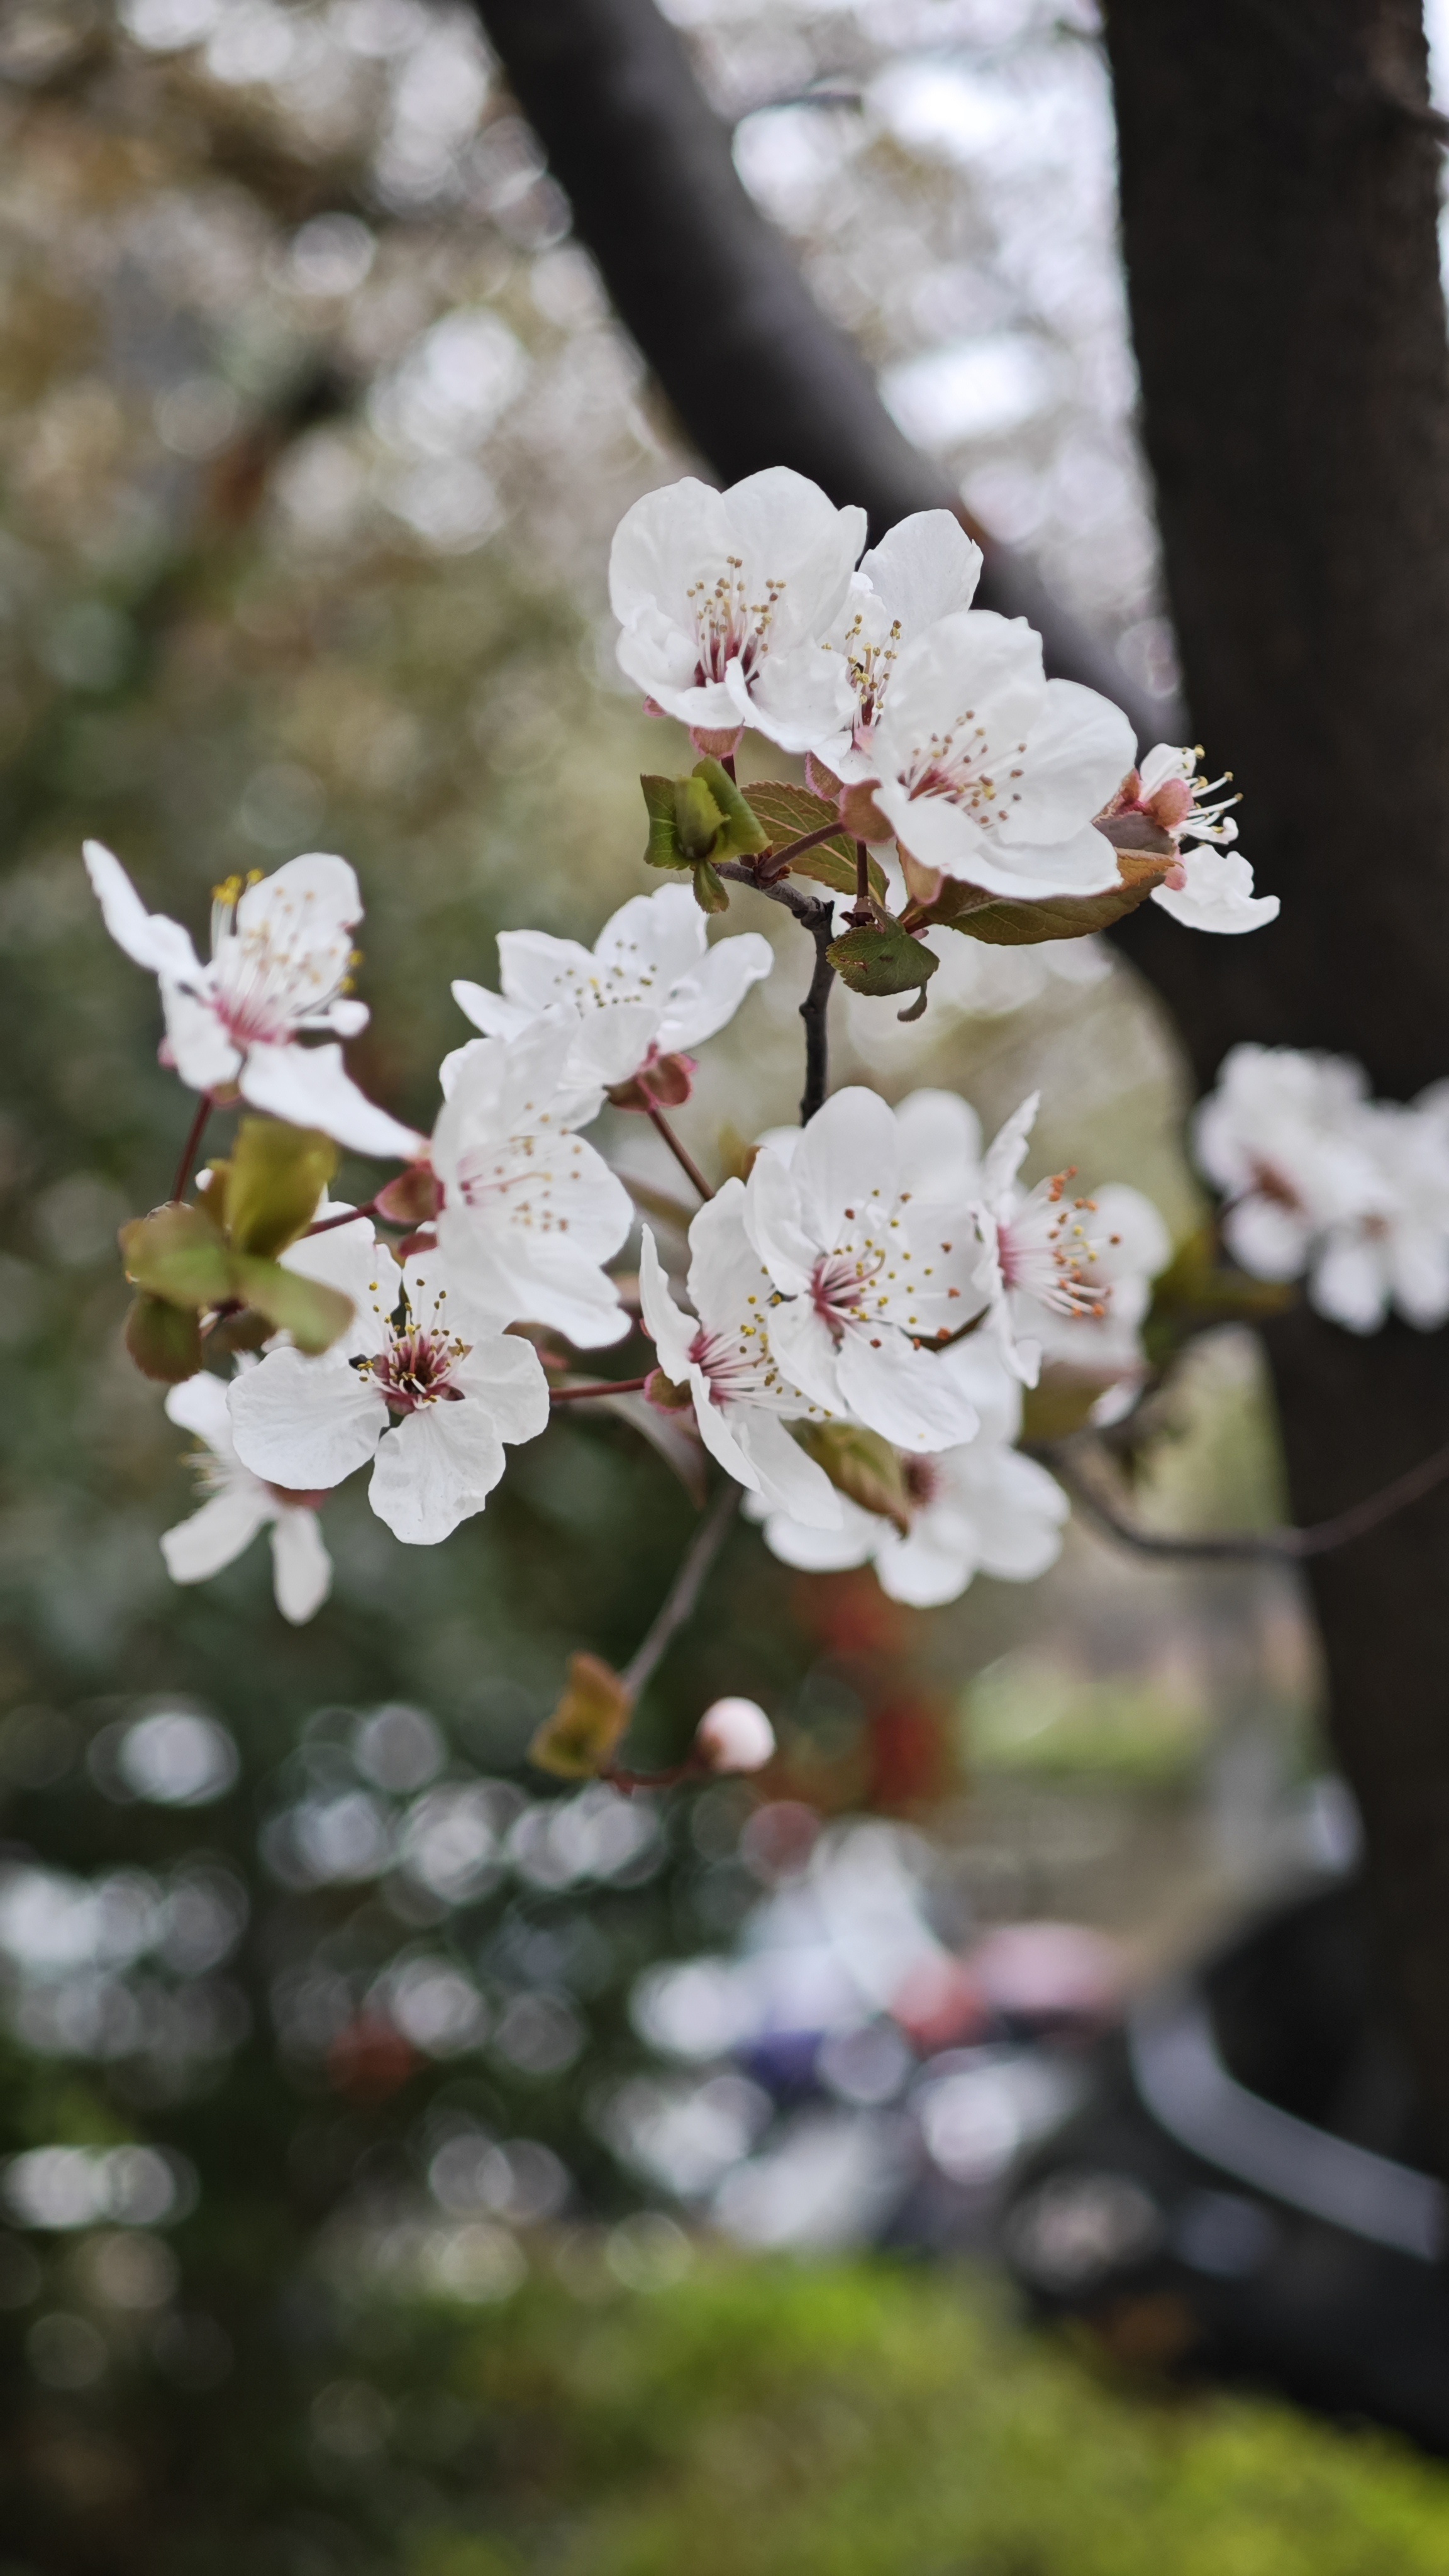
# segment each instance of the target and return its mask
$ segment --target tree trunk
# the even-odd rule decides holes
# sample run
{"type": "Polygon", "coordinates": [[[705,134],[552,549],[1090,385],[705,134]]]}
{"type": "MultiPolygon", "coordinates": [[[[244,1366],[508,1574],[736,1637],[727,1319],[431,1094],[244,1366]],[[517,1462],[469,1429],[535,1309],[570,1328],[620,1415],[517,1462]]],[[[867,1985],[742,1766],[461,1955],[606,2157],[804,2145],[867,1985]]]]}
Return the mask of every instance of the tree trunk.
{"type": "MultiPolygon", "coordinates": [[[[1229,759],[1244,797],[1243,841],[1263,889],[1282,895],[1280,923],[1243,941],[1200,941],[1189,963],[1151,906],[1129,944],[1172,1004],[1204,1084],[1231,1043],[1246,1038],[1347,1052],[1364,1062],[1375,1092],[1402,1099],[1449,1072],[1449,366],[1437,244],[1440,148],[1427,117],[1427,55],[1415,0],[1218,0],[1106,0],[1120,142],[1122,219],[1145,427],[1190,714],[1212,758],[1229,759]]],[[[1314,1569],[1336,1746],[1365,1818],[1372,1890],[1446,2171],[1449,2167],[1449,1488],[1314,1569]]],[[[1315,1521],[1387,1481],[1449,1435],[1449,1339],[1396,1325],[1363,1341],[1302,1315],[1270,1336],[1295,1517],[1315,1521]]]]}

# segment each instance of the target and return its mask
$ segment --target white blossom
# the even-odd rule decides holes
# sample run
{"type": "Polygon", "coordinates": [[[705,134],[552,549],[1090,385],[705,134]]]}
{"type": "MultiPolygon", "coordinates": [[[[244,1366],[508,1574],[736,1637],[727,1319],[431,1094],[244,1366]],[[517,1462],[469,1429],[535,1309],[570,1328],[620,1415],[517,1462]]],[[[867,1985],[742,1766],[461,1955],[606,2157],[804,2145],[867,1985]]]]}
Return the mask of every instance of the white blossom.
{"type": "Polygon", "coordinates": [[[767,1503],[819,1528],[837,1526],[841,1501],[821,1467],[793,1440],[786,1426],[790,1420],[821,1419],[823,1411],[783,1373],[771,1343],[776,1309],[771,1282],[744,1228],[745,1189],[738,1179],[729,1179],[691,1224],[687,1290],[695,1315],[683,1315],[672,1298],[650,1229],[642,1230],[640,1292],[644,1323],[655,1344],[660,1370],[668,1382],[689,1389],[701,1441],[728,1474],[767,1503]]]}
{"type": "Polygon", "coordinates": [[[824,652],[821,640],[842,606],[867,531],[864,511],[836,508],[811,480],[777,466],[750,476],[721,494],[690,476],[645,496],[627,511],[613,538],[609,597],[620,626],[618,661],[652,703],[698,732],[734,734],[746,723],[762,727],[787,749],[804,751],[850,719],[849,683],[842,659],[824,652]]]}
{"type": "Polygon", "coordinates": [[[162,1535],[160,1545],[172,1581],[184,1585],[205,1581],[241,1555],[261,1529],[270,1528],[274,1591],[278,1608],[293,1625],[309,1621],[331,1591],[332,1567],[320,1533],[316,1507],[320,1493],[293,1490],[261,1479],[238,1459],[232,1437],[226,1383],[205,1371],[169,1389],[165,1408],[170,1420],[197,1435],[206,1448],[194,1459],[207,1497],[195,1513],[162,1535]]]}
{"type": "MultiPolygon", "coordinates": [[[[863,557],[842,611],[824,639],[829,650],[843,659],[852,701],[850,722],[812,747],[836,776],[849,785],[876,776],[871,746],[895,665],[906,646],[946,617],[970,607],[981,571],[982,553],[950,511],[939,509],[908,515],[863,557]]],[[[801,706],[800,724],[808,723],[812,708],[801,706]]],[[[810,671],[806,685],[817,686],[810,671]]]]}
{"type": "Polygon", "coordinates": [[[921,1343],[955,1331],[981,1302],[970,1288],[978,1256],[969,1213],[975,1128],[970,1110],[947,1094],[918,1094],[915,1115],[897,1114],[874,1093],[854,1085],[833,1095],[804,1130],[778,1131],[764,1144],[751,1170],[745,1202],[746,1228],[779,1298],[770,1315],[771,1350],[791,1380],[826,1411],[853,1417],[904,1449],[931,1452],[970,1439],[976,1418],[960,1384],[921,1343]]]}
{"type": "Polygon", "coordinates": [[[763,1516],[757,1503],[746,1504],[752,1518],[763,1518],[766,1543],[782,1562],[804,1571],[842,1570],[872,1562],[883,1589],[892,1598],[918,1608],[939,1606],[960,1597],[978,1572],[1013,1581],[1033,1581],[1056,1560],[1069,1510],[1066,1497],[1047,1471],[1012,1448],[1022,1420],[1020,1389],[991,1340],[976,1334],[944,1354],[940,1364],[955,1374],[981,1417],[980,1435],[968,1445],[903,1461],[909,1508],[909,1528],[903,1534],[890,1520],[842,1497],[842,1526],[837,1532],[809,1529],[778,1512],[763,1516]]]}
{"type": "Polygon", "coordinates": [[[1000,895],[1022,898],[1100,893],[1119,883],[1116,855],[1093,821],[1132,764],[1135,740],[1123,712],[1089,688],[1044,676],[1041,640],[1025,622],[970,609],[937,621],[901,653],[873,736],[876,802],[896,833],[898,844],[923,870],[938,871],[1000,895]]]}
{"type": "Polygon", "coordinates": [[[1178,860],[1167,881],[1153,889],[1152,899],[1188,927],[1231,936],[1262,927],[1277,918],[1280,908],[1278,897],[1255,897],[1253,871],[1247,860],[1228,846],[1238,837],[1231,809],[1238,797],[1212,799],[1231,781],[1227,775],[1209,781],[1198,772],[1201,749],[1158,744],[1130,774],[1107,810],[1112,815],[1139,814],[1169,835],[1178,848],[1178,860]]]}
{"type": "Polygon", "coordinates": [[[541,1434],[549,1419],[548,1383],[533,1346],[480,1320],[451,1289],[447,1264],[437,1251],[415,1254],[401,1267],[362,1217],[296,1244],[282,1257],[290,1268],[340,1289],[354,1302],[354,1320],[337,1344],[320,1357],[307,1357],[288,1344],[276,1348],[230,1386],[230,1415],[237,1454],[255,1473],[283,1486],[327,1490],[372,1460],[371,1508],[401,1541],[434,1545],[482,1507],[505,1469],[504,1445],[527,1441],[541,1434]]]}
{"type": "Polygon", "coordinates": [[[592,951],[577,942],[527,930],[499,934],[502,993],[460,978],[451,985],[454,998],[470,1020],[487,1036],[512,1037],[535,1025],[544,1013],[572,1009],[582,1021],[569,1061],[570,1077],[612,1085],[625,1082],[660,1060],[699,1046],[728,1024],[750,987],[770,972],[774,953],[760,933],[747,933],[708,944],[705,919],[689,886],[672,884],[630,900],[607,922],[592,951]]]}
{"type": "Polygon", "coordinates": [[[718,1773],[745,1774],[760,1770],[771,1760],[777,1747],[774,1732],[766,1713],[757,1703],[741,1697],[726,1697],[714,1702],[701,1719],[695,1733],[695,1751],[708,1767],[718,1773]]]}
{"type": "Polygon", "coordinates": [[[1259,1277],[1287,1280],[1307,1274],[1309,1299],[1318,1311],[1352,1331],[1373,1331],[1393,1307],[1421,1330],[1449,1321],[1449,1107],[1441,1084],[1410,1105],[1370,1101],[1364,1070],[1347,1058],[1243,1044],[1231,1051],[1194,1122],[1195,1151],[1203,1170],[1229,1198],[1222,1225],[1224,1243],[1241,1266],[1259,1277]]]}
{"type": "Polygon", "coordinates": [[[305,1047],[295,1042],[303,1032],[355,1037],[367,1024],[368,1009],[347,991],[355,955],[350,935],[363,914],[356,876],[346,861],[328,854],[306,854],[266,877],[232,878],[214,891],[210,962],[200,963],[188,932],[166,916],[148,914],[115,855],[96,841],[86,841],[83,857],[108,930],[127,956],[158,976],[166,1028],[163,1056],[192,1089],[209,1094],[236,1086],[251,1105],[295,1125],[317,1128],[361,1154],[411,1159],[426,1149],[424,1140],[367,1099],[345,1072],[340,1044],[305,1047]]]}
{"type": "Polygon", "coordinates": [[[1158,1212],[1141,1193],[1117,1183],[1087,1195],[1073,1193],[1071,1172],[1056,1173],[1026,1193],[1017,1181],[1040,1098],[1034,1092],[1002,1127],[987,1154],[974,1213],[983,1248],[975,1280],[990,1304],[991,1325],[1008,1366],[1024,1385],[1036,1385],[1043,1357],[1070,1360],[1088,1370],[1117,1374],[1131,1370],[1138,1358],[1138,1329],[1150,1303],[1150,1283],[1170,1258],[1171,1242],[1158,1212]]]}
{"type": "Polygon", "coordinates": [[[572,1131],[597,1114],[603,1094],[597,1080],[581,1085],[570,1068],[578,1021],[571,1011],[549,1014],[513,1037],[478,1038],[457,1051],[442,1068],[447,1096],[435,1130],[431,1159],[445,1198],[438,1221],[438,1241],[471,1305],[499,1326],[522,1319],[552,1326],[583,1349],[614,1343],[629,1330],[629,1318],[601,1264],[622,1246],[634,1218],[629,1195],[595,1150],[572,1131]]]}

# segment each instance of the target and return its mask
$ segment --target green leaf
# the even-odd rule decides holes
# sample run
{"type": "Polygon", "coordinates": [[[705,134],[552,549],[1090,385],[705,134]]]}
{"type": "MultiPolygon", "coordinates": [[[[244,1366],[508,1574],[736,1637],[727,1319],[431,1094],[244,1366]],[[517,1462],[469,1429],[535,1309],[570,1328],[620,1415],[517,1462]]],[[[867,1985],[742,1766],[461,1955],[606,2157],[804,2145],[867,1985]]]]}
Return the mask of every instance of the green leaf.
{"type": "Polygon", "coordinates": [[[692,872],[695,899],[700,909],[707,914],[720,914],[729,908],[729,893],[712,865],[703,862],[694,864],[692,872]]]}
{"type": "Polygon", "coordinates": [[[243,1118],[228,1162],[212,1164],[216,1178],[204,1198],[209,1201],[218,1190],[225,1192],[216,1209],[225,1226],[230,1246],[236,1253],[274,1256],[301,1236],[313,1219],[321,1193],[334,1176],[339,1158],[335,1143],[319,1132],[288,1126],[272,1119],[243,1118]]]}
{"type": "Polygon", "coordinates": [[[630,1722],[633,1698],[621,1676],[599,1657],[581,1651],[570,1657],[568,1685],[557,1707],[537,1730],[527,1751],[533,1765],[558,1777],[575,1779],[595,1776],[608,1766],[630,1722]]]}
{"type": "Polygon", "coordinates": [[[674,791],[676,782],[669,777],[645,774],[640,780],[648,817],[648,835],[645,853],[645,863],[658,868],[682,868],[690,864],[680,844],[676,825],[674,791]]]}
{"type": "Polygon", "coordinates": [[[193,1310],[222,1304],[233,1295],[231,1264],[225,1247],[199,1207],[173,1202],[123,1226],[118,1233],[127,1276],[137,1288],[174,1306],[193,1310]]]}
{"type": "Polygon", "coordinates": [[[651,866],[679,869],[755,853],[766,846],[766,836],[739,789],[718,760],[707,757],[699,761],[689,777],[673,779],[650,775],[640,777],[649,821],[645,858],[651,866]]]}
{"type": "Polygon", "coordinates": [[[355,1308],[342,1292],[288,1269],[277,1262],[256,1256],[238,1255],[231,1260],[232,1293],[266,1318],[274,1329],[288,1331],[299,1349],[308,1355],[317,1356],[335,1344],[351,1320],[355,1308]]]}
{"type": "Polygon", "coordinates": [[[1015,945],[1082,937],[1109,927],[1146,901],[1177,858],[1170,842],[1165,853],[1118,849],[1119,884],[1101,894],[1089,897],[1054,896],[1035,900],[997,898],[977,887],[947,878],[933,904],[912,914],[914,928],[941,924],[990,944],[1015,945]]]}
{"type": "MultiPolygon", "coordinates": [[[[751,783],[747,791],[749,805],[767,834],[771,848],[782,848],[830,823],[837,809],[805,788],[784,782],[751,783]]],[[[843,830],[791,862],[791,872],[851,896],[857,889],[855,841],[843,830]]],[[[888,884],[879,861],[868,861],[871,890],[883,901],[888,884]]]]}
{"type": "Polygon", "coordinates": [[[895,995],[925,986],[940,964],[938,957],[891,918],[853,929],[829,945],[827,955],[849,989],[869,996],[895,995]]]}
{"type": "Polygon", "coordinates": [[[198,1313],[145,1293],[136,1296],[128,1313],[125,1328],[126,1347],[136,1367],[148,1377],[169,1384],[180,1384],[198,1373],[202,1366],[202,1349],[198,1313]]]}
{"type": "Polygon", "coordinates": [[[767,846],[767,837],[740,788],[717,759],[705,757],[696,764],[692,778],[705,786],[722,816],[724,839],[703,854],[718,862],[726,858],[756,854],[767,846]]]}
{"type": "Polygon", "coordinates": [[[910,1507],[903,1460],[883,1437],[864,1427],[834,1421],[820,1424],[798,1423],[792,1426],[797,1443],[820,1465],[833,1485],[866,1510],[890,1520],[903,1536],[909,1531],[910,1507]]]}

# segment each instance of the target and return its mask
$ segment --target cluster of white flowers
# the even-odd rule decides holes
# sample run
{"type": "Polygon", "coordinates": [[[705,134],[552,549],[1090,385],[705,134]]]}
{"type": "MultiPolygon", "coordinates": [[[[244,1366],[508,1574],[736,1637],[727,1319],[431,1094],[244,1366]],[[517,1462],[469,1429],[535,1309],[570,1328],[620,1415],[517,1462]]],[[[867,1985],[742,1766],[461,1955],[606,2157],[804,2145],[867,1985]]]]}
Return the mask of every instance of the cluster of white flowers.
{"type": "Polygon", "coordinates": [[[1243,1268],[1262,1279],[1287,1281],[1307,1276],[1309,1300],[1324,1316],[1360,1334],[1375,1331],[1393,1310],[1423,1331],[1449,1321],[1449,1083],[1437,1083],[1408,1105],[1372,1100],[1364,1070],[1351,1060],[1320,1053],[1243,1044],[1230,1051],[1213,1092],[1195,1113],[1194,1140],[1199,1165],[1227,1199],[1221,1228],[1226,1247],[1243,1268]]]}
{"type": "Polygon", "coordinates": [[[1135,821],[1168,836],[1177,860],[1152,897],[1191,927],[1235,934],[1276,918],[1277,898],[1257,898],[1225,804],[1208,802],[1222,782],[1196,779],[1196,753],[1159,745],[1137,771],[1135,738],[1122,711],[1090,688],[1044,676],[1041,641],[1025,621],[971,608],[983,558],[948,510],[909,516],[863,557],[864,512],[835,508],[813,483],[786,468],[769,468],[720,493],[689,477],[644,497],[624,516],[609,564],[612,606],[623,630],[618,658],[654,707],[687,723],[704,749],[729,748],[748,725],[785,750],[810,755],[812,783],[836,789],[857,825],[873,809],[873,837],[895,837],[913,892],[928,898],[947,877],[1008,899],[1103,895],[1119,884],[1118,856],[1097,819],[1135,821]]]}
{"type": "MultiPolygon", "coordinates": [[[[862,557],[865,522],[792,473],[772,469],[720,494],[687,479],[636,504],[618,529],[610,571],[623,665],[654,706],[688,725],[702,763],[693,780],[646,780],[653,861],[691,875],[623,904],[593,946],[525,930],[500,938],[501,992],[460,978],[453,997],[479,1034],[444,1057],[431,1136],[370,1102],[342,1061],[368,1014],[350,990],[361,895],[345,860],[320,853],[216,890],[209,963],[178,924],[148,912],[113,854],[88,842],[85,858],[109,930],[160,981],[165,1060],[202,1099],[193,1146],[211,1108],[245,1104],[299,1133],[278,1157],[273,1125],[150,1220],[123,1231],[140,1296],[133,1353],[171,1383],[169,1415],[201,1439],[208,1499],[162,1543],[177,1582],[205,1580],[269,1528],[279,1608],[296,1622],[316,1612],[332,1580],[317,1511],[336,1487],[365,1467],[371,1508],[402,1542],[434,1545],[486,1505],[513,1446],[541,1435],[555,1402],[643,1395],[660,1445],[696,1481],[708,1455],[739,1487],[776,1555],[801,1568],[875,1564],[887,1592],[916,1605],[953,1599],[979,1570],[1026,1581],[1055,1558],[1067,1505],[1050,1476],[1019,1451],[1023,1395],[1047,1365],[1073,1372],[1100,1420],[1142,1380],[1141,1323],[1171,1248],[1157,1211],[1125,1185],[1079,1196],[1071,1172],[1022,1186],[1035,1094],[986,1146],[973,1109],[946,1091],[919,1091],[896,1108],[861,1086],[838,1090],[801,1129],[771,1130],[712,1194],[663,1114],[690,1097],[696,1049],[722,1030],[774,957],[758,933],[708,939],[705,911],[726,899],[712,860],[771,893],[794,861],[833,838],[895,840],[916,914],[894,919],[853,864],[855,932],[899,952],[947,877],[1018,904],[1120,891],[1134,850],[1158,899],[1197,926],[1236,932],[1274,915],[1235,853],[1228,806],[1186,753],[1160,746],[1139,768],[1126,718],[1090,690],[1044,677],[1040,641],[1027,626],[971,607],[981,556],[948,512],[919,514],[862,557]],[[652,1117],[701,1192],[676,1281],[644,1226],[636,1282],[615,1268],[636,1223],[632,1192],[585,1133],[608,1103],[652,1117]],[[835,818],[776,848],[734,780],[731,756],[746,725],[807,760],[813,811],[835,818]],[[328,1199],[324,1141],[408,1167],[363,1209],[328,1199]],[[642,1335],[639,1375],[590,1382],[571,1355],[610,1347],[642,1335]],[[196,1364],[204,1349],[235,1352],[230,1377],[196,1364]],[[728,856],[768,849],[768,871],[728,856]]],[[[1432,1302],[1402,1230],[1386,1252],[1373,1207],[1344,1181],[1315,1256],[1316,1294],[1348,1249],[1325,1231],[1352,1218],[1395,1294],[1432,1302]]],[[[1247,1244],[1255,1207],[1297,1205],[1292,1156],[1243,1179],[1230,1224],[1247,1244]]],[[[1229,1155],[1232,1107],[1204,1119],[1204,1154],[1229,1155]]],[[[1432,1116],[1396,1141],[1408,1189],[1432,1116]]]]}

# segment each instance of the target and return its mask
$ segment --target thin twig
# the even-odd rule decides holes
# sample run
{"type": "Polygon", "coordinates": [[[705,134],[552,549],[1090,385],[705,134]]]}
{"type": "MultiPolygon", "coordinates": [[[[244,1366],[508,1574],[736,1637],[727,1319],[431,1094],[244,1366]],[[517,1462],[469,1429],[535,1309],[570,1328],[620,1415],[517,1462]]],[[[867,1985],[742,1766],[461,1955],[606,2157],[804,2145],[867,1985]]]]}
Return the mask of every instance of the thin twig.
{"type": "Polygon", "coordinates": [[[200,1100],[183,1148],[172,1192],[173,1201],[180,1202],[184,1197],[213,1106],[211,1095],[204,1092],[200,1100]]]}
{"type": "Polygon", "coordinates": [[[718,875],[749,885],[766,897],[783,905],[810,931],[816,946],[816,963],[810,987],[800,1008],[806,1029],[806,1087],[801,1101],[800,1124],[807,1124],[824,1102],[828,1069],[827,1005],[835,971],[826,953],[834,934],[834,909],[828,900],[804,897],[786,883],[774,884],[759,882],[747,862],[727,861],[717,864],[718,875]]]}
{"type": "Polygon", "coordinates": [[[763,889],[777,875],[784,876],[797,859],[811,850],[840,836],[841,828],[839,818],[835,818],[779,850],[769,849],[757,854],[756,867],[770,871],[769,877],[756,879],[763,889]]]}
{"type": "Polygon", "coordinates": [[[674,1132],[661,1109],[651,1101],[647,1109],[648,1116],[672,1154],[702,1199],[707,1202],[715,1194],[686,1149],[674,1132]]]}
{"type": "Polygon", "coordinates": [[[579,1386],[550,1388],[550,1402],[556,1404],[641,1392],[647,1385],[649,1379],[646,1375],[624,1380],[596,1382],[579,1386]]]}
{"type": "Polygon", "coordinates": [[[304,1240],[310,1239],[361,1218],[375,1218],[380,1216],[376,1200],[364,1203],[360,1206],[342,1211],[324,1220],[317,1221],[309,1227],[304,1240]]]}
{"type": "Polygon", "coordinates": [[[1084,1474],[1072,1443],[1044,1444],[1040,1452],[1058,1479],[1099,1525],[1139,1553],[1167,1559],[1206,1561],[1234,1560],[1300,1562],[1328,1553],[1368,1534],[1449,1479],[1449,1443],[1373,1495],[1319,1524],[1258,1532],[1207,1533],[1180,1537],[1144,1531],[1129,1520],[1089,1474],[1084,1474]]]}
{"type": "Polygon", "coordinates": [[[647,1634],[620,1677],[632,1698],[637,1699],[652,1677],[669,1644],[693,1614],[705,1580],[728,1535],[740,1502],[740,1488],[731,1481],[724,1485],[697,1530],[665,1598],[647,1634]]]}

